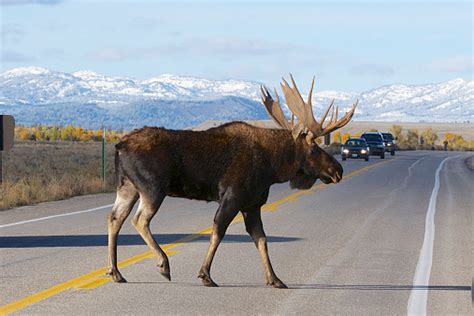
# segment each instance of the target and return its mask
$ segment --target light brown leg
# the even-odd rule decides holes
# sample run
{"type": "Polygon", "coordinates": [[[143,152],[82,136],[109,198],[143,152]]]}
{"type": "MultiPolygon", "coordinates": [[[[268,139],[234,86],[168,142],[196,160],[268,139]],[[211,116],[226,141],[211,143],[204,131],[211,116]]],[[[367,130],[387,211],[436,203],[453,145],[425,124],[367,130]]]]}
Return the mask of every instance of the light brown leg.
{"type": "Polygon", "coordinates": [[[210,287],[216,287],[218,286],[212,279],[210,275],[210,271],[213,259],[215,255],[217,249],[224,236],[227,229],[229,225],[235,217],[238,212],[230,201],[224,199],[219,207],[216,213],[214,220],[213,230],[211,235],[209,248],[206,256],[202,266],[201,267],[198,277],[201,278],[204,285],[210,287]]]}
{"type": "Polygon", "coordinates": [[[165,194],[160,194],[152,199],[141,193],[140,198],[140,203],[137,212],[132,221],[132,223],[148,246],[153,252],[158,259],[158,266],[161,274],[171,282],[169,262],[168,257],[155,240],[150,230],[149,225],[152,218],[153,218],[165,197],[165,194]]]}
{"type": "Polygon", "coordinates": [[[271,285],[276,288],[288,288],[276,275],[272,267],[268,253],[267,240],[263,227],[263,224],[261,220],[261,213],[259,209],[255,211],[247,212],[243,212],[244,219],[247,231],[252,238],[260,254],[262,263],[264,268],[267,285],[271,285]]]}
{"type": "Polygon", "coordinates": [[[111,275],[115,282],[127,282],[120,273],[117,266],[117,240],[119,232],[125,220],[128,216],[138,198],[138,194],[135,188],[131,182],[126,180],[122,186],[117,189],[117,196],[111,213],[109,214],[107,219],[108,223],[108,259],[110,268],[107,274],[111,275]]]}

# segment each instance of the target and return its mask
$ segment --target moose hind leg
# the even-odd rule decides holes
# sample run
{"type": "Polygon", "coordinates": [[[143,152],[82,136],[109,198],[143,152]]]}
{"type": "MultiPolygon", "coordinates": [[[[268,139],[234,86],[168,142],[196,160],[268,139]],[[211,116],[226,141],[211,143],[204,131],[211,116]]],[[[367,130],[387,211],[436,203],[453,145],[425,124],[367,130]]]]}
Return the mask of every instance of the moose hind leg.
{"type": "Polygon", "coordinates": [[[229,225],[235,217],[238,212],[235,207],[233,203],[229,200],[224,199],[218,209],[215,216],[214,221],[213,228],[210,240],[210,243],[207,254],[199,272],[198,278],[201,278],[204,285],[210,287],[217,287],[218,285],[211,279],[210,272],[211,265],[215,254],[218,247],[225,234],[226,231],[229,225]]]}
{"type": "Polygon", "coordinates": [[[263,227],[260,210],[255,210],[257,211],[242,212],[244,218],[246,229],[249,234],[253,240],[259,252],[265,272],[266,282],[267,280],[267,285],[270,285],[276,288],[288,288],[276,275],[272,267],[268,253],[267,240],[263,227]]]}
{"type": "Polygon", "coordinates": [[[108,216],[107,220],[108,226],[108,251],[109,271],[106,273],[112,277],[115,282],[127,282],[120,273],[117,266],[117,240],[119,232],[125,220],[128,216],[138,198],[138,192],[130,181],[124,181],[124,184],[117,189],[117,196],[112,211],[108,216]]]}
{"type": "Polygon", "coordinates": [[[166,254],[154,239],[149,227],[150,222],[158,210],[166,195],[163,193],[157,193],[152,198],[144,194],[140,194],[140,201],[138,210],[132,221],[132,223],[148,246],[158,258],[158,265],[160,273],[171,282],[169,262],[168,258],[166,254]]]}

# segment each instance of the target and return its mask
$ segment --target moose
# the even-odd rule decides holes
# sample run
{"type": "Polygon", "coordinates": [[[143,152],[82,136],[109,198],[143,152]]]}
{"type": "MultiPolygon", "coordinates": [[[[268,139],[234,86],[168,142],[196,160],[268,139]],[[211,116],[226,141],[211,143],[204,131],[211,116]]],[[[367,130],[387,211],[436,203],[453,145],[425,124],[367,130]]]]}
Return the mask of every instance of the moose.
{"type": "Polygon", "coordinates": [[[132,131],[116,145],[115,162],[117,181],[116,201],[108,218],[108,257],[110,268],[108,272],[115,282],[127,282],[117,268],[117,237],[124,222],[139,198],[139,206],[132,220],[133,225],[157,258],[159,272],[171,282],[170,268],[168,257],[155,240],[149,228],[149,224],[166,196],[209,201],[217,201],[219,205],[214,218],[209,247],[198,275],[205,286],[214,287],[218,286],[211,278],[210,269],[216,251],[230,224],[239,211],[243,216],[246,230],[255,243],[262,260],[267,284],[279,289],[288,287],[277,277],[272,267],[268,253],[266,237],[261,218],[261,207],[266,203],[271,184],[289,182],[292,189],[309,189],[319,178],[324,184],[337,183],[342,179],[343,169],[339,162],[316,143],[316,139],[346,125],[353,117],[358,100],[353,104],[351,110],[338,120],[338,108],[334,111],[333,100],[319,121],[313,116],[312,99],[314,77],[306,103],[302,97],[291,74],[292,87],[283,77],[281,87],[292,118],[288,121],[282,110],[276,88],[274,100],[265,85],[260,86],[262,101],[269,115],[280,128],[272,129],[256,127],[243,122],[233,122],[203,131],[173,130],[156,127],[146,127],[132,131]],[[323,126],[332,108],[332,114],[327,125],[323,126]]]}

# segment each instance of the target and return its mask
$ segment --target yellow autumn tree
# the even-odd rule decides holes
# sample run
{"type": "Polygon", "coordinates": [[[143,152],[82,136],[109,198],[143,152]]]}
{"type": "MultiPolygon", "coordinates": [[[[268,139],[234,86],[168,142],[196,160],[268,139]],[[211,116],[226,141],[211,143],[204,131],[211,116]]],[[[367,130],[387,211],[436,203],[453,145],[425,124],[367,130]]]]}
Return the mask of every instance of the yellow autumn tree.
{"type": "Polygon", "coordinates": [[[407,133],[406,140],[406,144],[409,150],[410,149],[415,149],[418,147],[419,141],[419,134],[417,129],[409,129],[407,133]]]}
{"type": "Polygon", "coordinates": [[[469,149],[469,145],[467,141],[460,135],[447,132],[449,133],[445,133],[444,138],[444,140],[448,142],[448,148],[451,150],[465,150],[469,149]]]}
{"type": "Polygon", "coordinates": [[[341,138],[341,144],[345,144],[345,142],[352,136],[348,133],[344,133],[341,138]]]}
{"type": "Polygon", "coordinates": [[[436,140],[438,140],[438,135],[431,127],[426,129],[422,132],[421,137],[423,138],[424,146],[422,147],[429,149],[433,149],[435,144],[436,140]]]}
{"type": "Polygon", "coordinates": [[[341,143],[341,133],[339,131],[335,131],[332,135],[332,142],[335,143],[341,143]]]}

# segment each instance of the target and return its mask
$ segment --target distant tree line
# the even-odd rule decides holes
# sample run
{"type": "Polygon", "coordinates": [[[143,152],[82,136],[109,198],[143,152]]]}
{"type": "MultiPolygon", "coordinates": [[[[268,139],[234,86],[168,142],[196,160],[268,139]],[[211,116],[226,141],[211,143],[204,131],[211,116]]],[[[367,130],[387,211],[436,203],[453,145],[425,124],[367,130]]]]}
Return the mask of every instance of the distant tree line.
{"type": "MultiPolygon", "coordinates": [[[[446,147],[449,150],[453,150],[474,151],[474,141],[467,141],[460,135],[448,132],[444,134],[443,139],[440,139],[437,133],[431,128],[427,128],[420,132],[416,129],[412,128],[405,131],[401,125],[392,125],[390,131],[396,139],[397,147],[403,150],[413,150],[417,149],[436,150],[442,150],[446,147]]],[[[41,141],[101,141],[103,132],[103,129],[88,129],[77,126],[70,125],[64,126],[54,126],[40,124],[31,127],[19,126],[15,128],[15,137],[20,140],[41,141]]],[[[344,144],[349,137],[359,137],[363,132],[353,134],[345,133],[341,134],[338,130],[332,134],[332,143],[344,144]]],[[[125,133],[121,130],[118,131],[110,129],[106,129],[105,139],[109,142],[118,142],[125,133]]],[[[369,131],[377,131],[375,128],[369,131]]],[[[320,139],[317,140],[321,143],[320,139]]]]}
{"type": "MultiPolygon", "coordinates": [[[[390,131],[396,139],[397,147],[402,150],[414,150],[418,149],[433,150],[442,150],[446,147],[447,150],[469,151],[474,151],[474,141],[467,141],[460,135],[447,132],[444,135],[442,140],[432,128],[427,128],[420,132],[417,129],[413,128],[404,131],[403,127],[399,125],[392,125],[390,131]]],[[[349,137],[359,137],[363,132],[353,134],[345,133],[341,134],[338,130],[332,134],[332,142],[337,143],[344,144],[349,137]]],[[[376,129],[372,129],[369,131],[377,131],[376,129]]]]}
{"type": "Polygon", "coordinates": [[[405,134],[401,125],[392,125],[390,131],[397,139],[397,146],[402,149],[412,150],[416,149],[439,150],[445,149],[449,150],[466,151],[470,151],[474,150],[474,140],[469,141],[464,139],[462,135],[448,132],[444,133],[442,140],[432,128],[427,128],[420,132],[416,128],[408,129],[405,134]]]}
{"type": "MultiPolygon", "coordinates": [[[[41,141],[101,141],[103,136],[103,129],[88,129],[77,126],[74,126],[70,124],[64,127],[58,126],[43,125],[39,124],[31,127],[19,126],[15,127],[15,137],[20,140],[41,141]]],[[[106,141],[114,142],[118,142],[122,135],[124,134],[123,131],[117,131],[109,129],[106,129],[105,137],[106,141]]]]}

